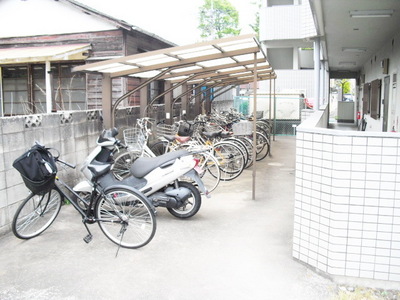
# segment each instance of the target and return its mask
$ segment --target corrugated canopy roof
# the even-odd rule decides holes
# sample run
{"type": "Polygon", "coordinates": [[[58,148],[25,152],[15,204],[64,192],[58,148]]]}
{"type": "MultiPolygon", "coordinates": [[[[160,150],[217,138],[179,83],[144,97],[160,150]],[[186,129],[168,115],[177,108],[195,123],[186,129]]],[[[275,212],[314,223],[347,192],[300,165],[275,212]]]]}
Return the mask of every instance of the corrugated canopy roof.
{"type": "Polygon", "coordinates": [[[54,61],[86,59],[87,55],[84,54],[91,48],[91,44],[72,44],[68,45],[43,46],[39,47],[32,47],[12,48],[0,49],[0,64],[5,64],[28,63],[37,62],[54,61]]]}
{"type": "Polygon", "coordinates": [[[79,71],[95,73],[103,73],[108,74],[111,78],[125,76],[129,76],[141,78],[152,78],[162,75],[156,79],[171,81],[172,83],[185,82],[188,84],[204,84],[217,86],[220,85],[236,85],[253,82],[256,74],[256,81],[277,78],[266,57],[254,35],[243,35],[239,36],[204,42],[186,46],[179,46],[107,60],[75,67],[72,71],[79,71]]]}

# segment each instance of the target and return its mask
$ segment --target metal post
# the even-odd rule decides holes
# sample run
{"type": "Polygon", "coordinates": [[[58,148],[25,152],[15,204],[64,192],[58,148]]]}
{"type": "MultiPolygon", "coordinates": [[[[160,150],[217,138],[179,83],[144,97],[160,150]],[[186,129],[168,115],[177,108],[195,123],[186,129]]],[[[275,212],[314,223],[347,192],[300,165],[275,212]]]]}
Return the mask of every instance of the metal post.
{"type": "Polygon", "coordinates": [[[45,64],[45,76],[46,94],[46,111],[47,113],[51,113],[52,111],[52,92],[51,77],[51,66],[50,61],[46,61],[45,64]]]}
{"type": "Polygon", "coordinates": [[[320,104],[320,38],[316,37],[314,41],[314,98],[313,109],[314,111],[319,110],[320,104]]]}
{"type": "Polygon", "coordinates": [[[255,200],[255,196],[256,176],[256,122],[257,102],[257,63],[256,61],[257,57],[257,53],[254,53],[254,71],[253,92],[253,117],[254,115],[253,122],[253,154],[252,152],[254,162],[253,163],[252,177],[253,181],[252,190],[252,199],[255,200]]]}
{"type": "Polygon", "coordinates": [[[111,84],[112,79],[108,73],[103,73],[102,84],[102,104],[103,120],[103,124],[104,128],[110,128],[114,127],[114,117],[112,111],[112,82],[111,84]]]}

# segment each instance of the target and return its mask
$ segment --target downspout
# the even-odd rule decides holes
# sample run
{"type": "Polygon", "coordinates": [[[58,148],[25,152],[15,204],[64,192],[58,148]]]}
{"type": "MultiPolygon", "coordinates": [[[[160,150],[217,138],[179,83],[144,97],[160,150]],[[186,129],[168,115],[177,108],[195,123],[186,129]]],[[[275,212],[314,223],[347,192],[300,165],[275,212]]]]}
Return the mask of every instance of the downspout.
{"type": "Polygon", "coordinates": [[[51,66],[50,61],[46,61],[45,64],[45,76],[46,94],[46,113],[51,113],[52,111],[52,94],[51,75],[51,66]]]}
{"type": "Polygon", "coordinates": [[[320,38],[316,37],[314,41],[314,97],[313,110],[315,111],[319,110],[320,104],[320,64],[321,66],[320,59],[320,38]]]}
{"type": "Polygon", "coordinates": [[[4,117],[4,107],[3,86],[2,82],[3,83],[2,71],[2,67],[0,65],[0,117],[4,117]]]}

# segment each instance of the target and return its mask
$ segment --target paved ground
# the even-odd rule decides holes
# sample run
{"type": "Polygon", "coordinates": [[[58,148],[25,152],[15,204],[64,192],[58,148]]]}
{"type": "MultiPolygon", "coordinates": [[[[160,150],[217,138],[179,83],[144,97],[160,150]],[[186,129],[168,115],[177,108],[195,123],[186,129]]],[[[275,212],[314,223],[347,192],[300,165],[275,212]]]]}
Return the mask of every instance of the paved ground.
{"type": "Polygon", "coordinates": [[[221,183],[210,199],[203,198],[203,204],[199,213],[190,220],[178,220],[160,207],[157,219],[158,227],[154,239],[146,246],[137,250],[121,249],[115,258],[117,247],[102,234],[97,225],[90,225],[95,237],[89,245],[82,240],[86,233],[79,216],[71,206],[64,206],[53,226],[40,236],[28,241],[19,240],[11,234],[0,237],[0,299],[60,299],[64,300],[87,299],[169,299],[173,300],[194,299],[208,300],[219,299],[286,299],[313,300],[332,299],[337,286],[327,279],[319,276],[291,257],[294,193],[295,141],[294,137],[278,137],[273,144],[273,156],[257,164],[256,200],[252,200],[252,170],[247,170],[235,181],[221,183]]]}

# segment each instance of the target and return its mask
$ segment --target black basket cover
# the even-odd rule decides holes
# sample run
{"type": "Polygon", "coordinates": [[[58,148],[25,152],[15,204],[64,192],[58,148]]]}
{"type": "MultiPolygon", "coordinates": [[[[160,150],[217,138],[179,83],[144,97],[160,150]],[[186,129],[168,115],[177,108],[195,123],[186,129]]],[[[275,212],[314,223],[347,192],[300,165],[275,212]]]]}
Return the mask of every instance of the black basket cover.
{"type": "Polygon", "coordinates": [[[41,194],[45,193],[49,190],[54,186],[55,178],[57,171],[55,160],[53,156],[48,149],[43,146],[36,144],[30,149],[19,157],[13,162],[13,167],[18,170],[22,177],[26,186],[35,194],[41,194]]]}

